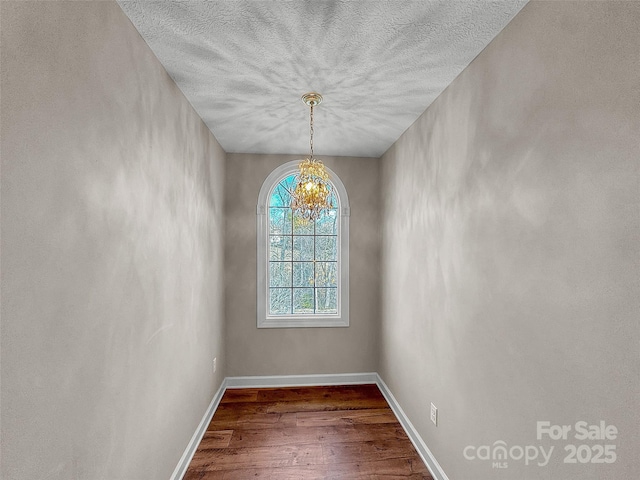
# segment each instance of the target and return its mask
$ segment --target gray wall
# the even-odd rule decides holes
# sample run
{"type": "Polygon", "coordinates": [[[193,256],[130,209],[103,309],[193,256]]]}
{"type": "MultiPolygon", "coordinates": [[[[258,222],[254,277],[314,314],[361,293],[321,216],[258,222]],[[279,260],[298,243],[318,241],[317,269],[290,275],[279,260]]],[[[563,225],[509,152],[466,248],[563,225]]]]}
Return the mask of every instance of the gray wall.
{"type": "Polygon", "coordinates": [[[380,247],[379,214],[379,160],[370,158],[336,157],[321,157],[325,164],[339,176],[346,188],[351,207],[350,228],[350,327],[344,328],[256,329],[256,208],[259,191],[265,178],[279,165],[305,156],[238,154],[228,154],[226,168],[225,308],[227,325],[226,343],[228,376],[367,372],[376,371],[377,361],[377,334],[379,326],[379,252],[380,247]]]}
{"type": "Polygon", "coordinates": [[[640,2],[530,2],[383,157],[382,176],[384,184],[382,274],[381,375],[451,479],[637,479],[640,369],[638,346],[640,210],[638,205],[640,112],[639,49],[640,2]],[[507,470],[493,469],[490,462],[464,460],[463,449],[468,445],[491,445],[500,439],[512,445],[556,446],[549,466],[518,467],[523,463],[509,460],[507,470]],[[572,425],[581,420],[597,424],[601,419],[618,427],[620,435],[614,442],[577,441],[571,432],[568,441],[537,441],[537,420],[572,425]],[[564,464],[564,444],[614,443],[617,447],[618,461],[611,465],[564,464]],[[430,423],[428,409],[431,401],[439,407],[440,421],[437,427],[430,423]]]}
{"type": "Polygon", "coordinates": [[[212,357],[223,355],[222,289],[224,153],[115,2],[2,2],[2,123],[1,244],[2,479],[100,479],[155,480],[169,478],[220,382],[223,372],[212,374],[212,357]]]}

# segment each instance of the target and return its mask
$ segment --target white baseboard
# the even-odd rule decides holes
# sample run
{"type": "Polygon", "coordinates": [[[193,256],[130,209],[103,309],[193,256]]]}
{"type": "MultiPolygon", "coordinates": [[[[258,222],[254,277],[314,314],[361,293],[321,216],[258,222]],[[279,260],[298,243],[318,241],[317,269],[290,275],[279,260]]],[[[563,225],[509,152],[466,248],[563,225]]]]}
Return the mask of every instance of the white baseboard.
{"type": "Polygon", "coordinates": [[[424,441],[408,418],[391,392],[380,376],[376,374],[377,378],[376,382],[383,395],[414,446],[435,480],[449,480],[447,476],[427,446],[424,441]]]}
{"type": "Polygon", "coordinates": [[[362,384],[372,384],[377,383],[378,373],[350,373],[348,374],[328,374],[306,375],[259,376],[226,377],[226,384],[227,388],[259,388],[301,386],[322,386],[339,385],[362,384]]]}
{"type": "Polygon", "coordinates": [[[171,480],[182,480],[197,448],[215,412],[226,389],[239,388],[263,388],[276,387],[375,384],[377,385],[420,456],[435,480],[449,480],[447,476],[396,400],[387,386],[379,375],[375,372],[369,373],[334,374],[261,376],[226,377],[213,398],[205,414],[174,471],[171,480]]]}
{"type": "Polygon", "coordinates": [[[222,382],[219,388],[214,395],[212,400],[196,430],[169,480],[182,480],[195,453],[197,448],[201,441],[227,387],[225,378],[222,382]]]}

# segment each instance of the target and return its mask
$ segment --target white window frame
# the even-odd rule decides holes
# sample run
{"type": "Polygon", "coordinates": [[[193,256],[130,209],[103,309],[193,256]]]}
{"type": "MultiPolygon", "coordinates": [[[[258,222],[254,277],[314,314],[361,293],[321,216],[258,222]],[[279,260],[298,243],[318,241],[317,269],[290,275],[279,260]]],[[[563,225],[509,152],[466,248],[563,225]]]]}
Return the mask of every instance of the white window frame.
{"type": "Polygon", "coordinates": [[[338,303],[338,314],[299,314],[271,316],[268,313],[268,240],[269,236],[268,223],[268,205],[273,189],[286,177],[297,172],[300,160],[294,160],[278,167],[265,179],[259,192],[257,208],[257,328],[341,327],[349,327],[349,222],[350,210],[347,192],[339,177],[330,169],[326,168],[338,199],[340,220],[339,225],[339,242],[338,265],[339,270],[338,303]]]}

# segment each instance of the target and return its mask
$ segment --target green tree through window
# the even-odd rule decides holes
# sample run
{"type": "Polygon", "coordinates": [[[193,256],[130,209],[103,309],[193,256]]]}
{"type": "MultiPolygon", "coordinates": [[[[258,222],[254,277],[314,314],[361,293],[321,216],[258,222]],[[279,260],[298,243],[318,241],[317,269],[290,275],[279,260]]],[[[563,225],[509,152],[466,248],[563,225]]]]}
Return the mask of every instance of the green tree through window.
{"type": "Polygon", "coordinates": [[[271,316],[302,314],[338,314],[339,280],[339,202],[332,185],[331,202],[334,208],[325,212],[315,221],[306,221],[293,213],[289,206],[291,193],[294,187],[294,175],[291,174],[279,182],[271,192],[268,205],[268,311],[271,316]]]}

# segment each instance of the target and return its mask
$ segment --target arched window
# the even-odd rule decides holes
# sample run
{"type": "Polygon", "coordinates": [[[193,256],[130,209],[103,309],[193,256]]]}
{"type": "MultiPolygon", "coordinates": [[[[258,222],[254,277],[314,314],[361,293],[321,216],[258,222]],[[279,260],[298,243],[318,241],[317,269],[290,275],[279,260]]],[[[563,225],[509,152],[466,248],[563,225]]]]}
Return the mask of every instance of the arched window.
{"type": "Polygon", "coordinates": [[[258,249],[257,282],[257,328],[312,327],[343,327],[349,325],[348,273],[349,269],[349,209],[347,193],[340,179],[329,169],[333,208],[314,221],[306,222],[294,214],[289,204],[299,161],[293,161],[278,167],[265,179],[259,194],[257,210],[257,245],[258,249]]]}

